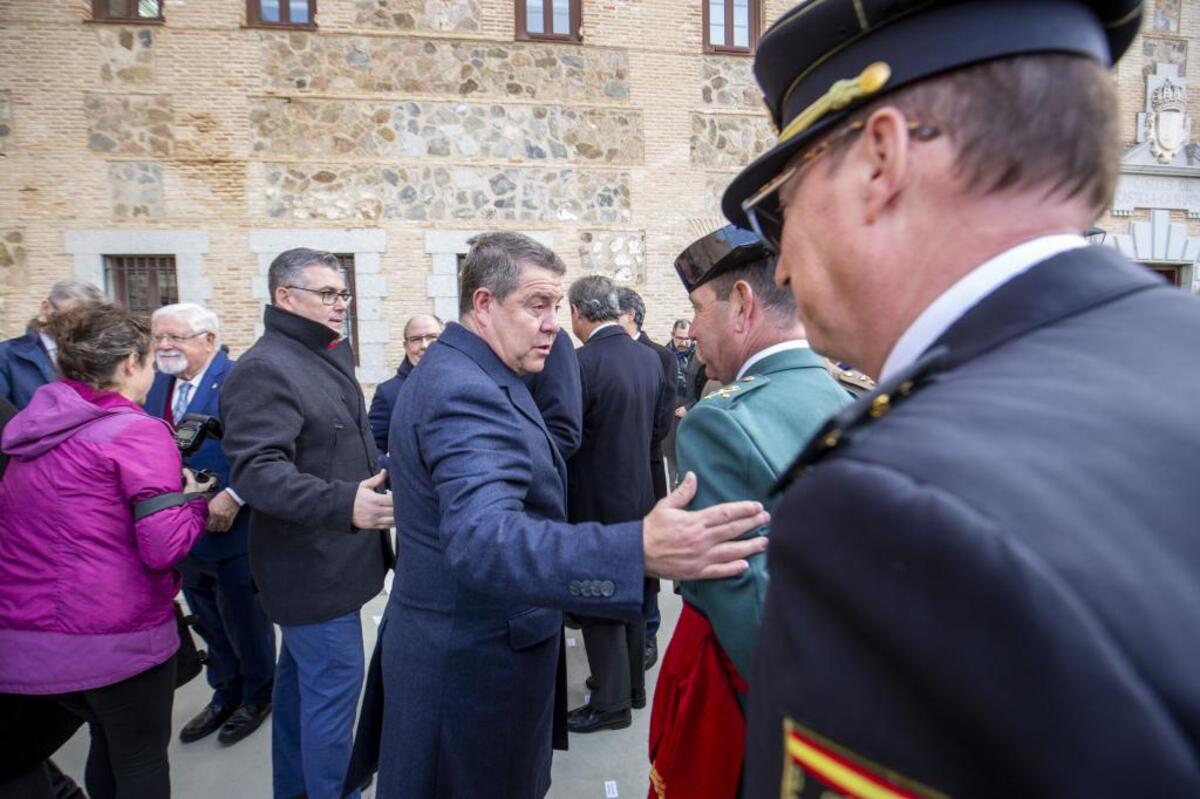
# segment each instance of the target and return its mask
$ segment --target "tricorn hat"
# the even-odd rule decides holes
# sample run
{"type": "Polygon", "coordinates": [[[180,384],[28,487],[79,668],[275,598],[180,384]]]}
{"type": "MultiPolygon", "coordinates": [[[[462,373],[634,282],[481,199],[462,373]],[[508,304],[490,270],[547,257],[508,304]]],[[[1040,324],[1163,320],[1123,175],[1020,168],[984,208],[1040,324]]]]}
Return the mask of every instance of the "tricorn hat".
{"type": "Polygon", "coordinates": [[[678,276],[689,294],[698,287],[720,275],[740,266],[770,258],[773,253],[757,234],[731,225],[726,225],[692,242],[676,259],[674,265],[678,276]]]}
{"type": "Polygon", "coordinates": [[[778,133],[777,144],[736,176],[723,195],[722,211],[736,226],[751,227],[742,204],[776,177],[805,144],[847,119],[854,111],[879,96],[934,75],[987,60],[1023,54],[1048,52],[1077,54],[1110,66],[1125,52],[1139,29],[1142,13],[1141,0],[804,0],[770,27],[758,44],[754,64],[755,75],[778,133]]]}

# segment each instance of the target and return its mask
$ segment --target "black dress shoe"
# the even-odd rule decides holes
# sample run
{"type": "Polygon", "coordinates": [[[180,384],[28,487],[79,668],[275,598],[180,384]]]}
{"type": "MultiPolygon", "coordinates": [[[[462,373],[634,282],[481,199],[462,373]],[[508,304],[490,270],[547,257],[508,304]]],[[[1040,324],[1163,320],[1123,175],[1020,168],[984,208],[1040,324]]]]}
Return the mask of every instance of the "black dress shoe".
{"type": "Polygon", "coordinates": [[[237,708],[233,705],[221,705],[209,704],[181,730],[179,738],[182,743],[188,743],[200,740],[218,730],[234,713],[237,708]]]}
{"type": "Polygon", "coordinates": [[[589,675],[585,681],[585,685],[589,691],[595,691],[598,684],[594,676],[589,675]]]}
{"type": "Polygon", "coordinates": [[[647,638],[645,644],[643,664],[645,670],[651,669],[656,663],[658,658],[658,654],[656,638],[647,638]]]}
{"type": "Polygon", "coordinates": [[[645,689],[635,689],[632,693],[631,700],[633,708],[638,709],[646,708],[647,697],[645,689]]]}
{"type": "Polygon", "coordinates": [[[615,711],[603,712],[595,709],[589,704],[576,709],[568,714],[567,725],[569,731],[576,733],[588,733],[606,729],[622,729],[630,726],[632,719],[630,710],[626,709],[615,711]]]}
{"type": "Polygon", "coordinates": [[[239,706],[226,723],[222,727],[218,737],[220,744],[231,745],[247,737],[257,729],[270,713],[272,707],[270,703],[250,703],[239,706]]]}

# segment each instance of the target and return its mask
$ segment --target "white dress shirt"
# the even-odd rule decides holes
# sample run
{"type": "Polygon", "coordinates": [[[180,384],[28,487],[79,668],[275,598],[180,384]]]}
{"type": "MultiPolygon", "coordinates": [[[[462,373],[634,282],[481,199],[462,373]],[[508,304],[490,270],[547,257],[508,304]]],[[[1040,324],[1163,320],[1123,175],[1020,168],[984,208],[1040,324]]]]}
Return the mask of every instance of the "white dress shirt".
{"type": "Polygon", "coordinates": [[[1086,240],[1080,235],[1056,234],[1041,237],[1025,242],[1001,253],[972,270],[934,300],[915,320],[896,342],[886,360],[879,376],[880,383],[909,366],[952,325],[973,307],[1004,284],[1041,262],[1067,251],[1087,246],[1086,240]]]}
{"type": "MultiPolygon", "coordinates": [[[[188,401],[189,406],[195,399],[204,381],[206,375],[212,363],[212,358],[203,369],[190,380],[184,380],[176,376],[171,398],[173,405],[178,396],[182,385],[189,384],[188,401]]],[[[245,504],[240,497],[230,486],[223,490],[240,506],[245,504]]],[[[174,421],[179,422],[182,418],[182,413],[174,421]]]]}
{"type": "Polygon", "coordinates": [[[38,334],[42,344],[50,358],[52,363],[57,367],[57,352],[58,348],[56,342],[48,335],[43,331],[39,331],[38,334]]]}
{"type": "Polygon", "coordinates": [[[749,370],[754,364],[777,353],[794,349],[805,349],[809,348],[809,343],[803,339],[795,339],[797,340],[786,341],[763,349],[751,356],[743,363],[736,376],[735,381],[741,379],[749,370]]]}
{"type": "Polygon", "coordinates": [[[598,324],[588,335],[588,341],[598,332],[607,327],[616,326],[620,323],[616,321],[609,321],[598,324]]]}

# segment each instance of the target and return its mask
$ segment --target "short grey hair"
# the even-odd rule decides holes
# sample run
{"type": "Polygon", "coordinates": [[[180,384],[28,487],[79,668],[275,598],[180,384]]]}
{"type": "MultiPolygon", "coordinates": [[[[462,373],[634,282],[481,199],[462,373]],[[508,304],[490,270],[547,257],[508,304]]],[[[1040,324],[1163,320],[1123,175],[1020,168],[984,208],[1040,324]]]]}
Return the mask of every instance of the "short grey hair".
{"type": "Polygon", "coordinates": [[[744,281],[751,287],[759,304],[772,316],[776,326],[785,327],[793,325],[797,318],[797,305],[791,287],[777,285],[774,279],[777,258],[773,255],[761,260],[745,264],[723,273],[712,279],[710,283],[717,298],[721,300],[728,299],[737,281],[744,281]]]}
{"type": "Polygon", "coordinates": [[[620,315],[617,287],[609,278],[598,275],[591,275],[577,280],[571,284],[568,293],[569,303],[587,320],[591,322],[615,321],[620,315]]]}
{"type": "Polygon", "coordinates": [[[305,248],[294,248],[281,253],[271,262],[268,273],[268,286],[271,304],[275,303],[276,288],[292,285],[298,280],[306,267],[313,265],[326,267],[341,272],[341,262],[333,253],[305,248]]]}
{"type": "Polygon", "coordinates": [[[151,318],[151,324],[163,317],[181,318],[187,321],[195,334],[210,332],[219,338],[219,320],[216,314],[210,310],[196,303],[185,302],[162,306],[154,311],[151,318]]]}
{"type": "Polygon", "coordinates": [[[618,305],[621,313],[633,312],[633,323],[640,331],[644,324],[646,309],[644,301],[638,292],[625,286],[618,289],[618,305]]]}
{"type": "Polygon", "coordinates": [[[473,237],[468,242],[470,248],[464,260],[460,273],[459,312],[462,317],[472,312],[474,291],[482,288],[487,289],[501,302],[519,287],[523,265],[539,266],[561,277],[566,271],[565,264],[553,251],[527,236],[512,232],[490,232],[473,237]]]}
{"type": "Polygon", "coordinates": [[[100,289],[88,282],[69,279],[56,282],[52,287],[48,295],[49,302],[56,307],[65,302],[76,302],[80,304],[89,304],[106,303],[107,299],[100,289]]]}

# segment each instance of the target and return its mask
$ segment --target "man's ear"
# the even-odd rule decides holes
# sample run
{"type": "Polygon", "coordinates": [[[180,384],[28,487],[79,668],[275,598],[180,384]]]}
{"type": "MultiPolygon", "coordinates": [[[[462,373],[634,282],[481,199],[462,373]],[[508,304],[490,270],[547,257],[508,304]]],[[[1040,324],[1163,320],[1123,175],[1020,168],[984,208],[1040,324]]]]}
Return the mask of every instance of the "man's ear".
{"type": "Polygon", "coordinates": [[[474,316],[478,322],[486,326],[490,319],[490,315],[494,308],[496,301],[495,296],[490,290],[481,287],[476,289],[472,296],[472,304],[474,316]]]}
{"type": "Polygon", "coordinates": [[[730,307],[733,313],[734,329],[737,333],[745,332],[749,325],[755,297],[754,290],[746,280],[737,280],[734,285],[729,296],[730,307]]]}
{"type": "Polygon", "coordinates": [[[875,224],[904,189],[910,170],[909,151],[911,139],[905,115],[895,107],[888,106],[876,110],[867,119],[858,144],[847,157],[859,161],[863,168],[861,193],[863,221],[867,224],[875,224]]]}

